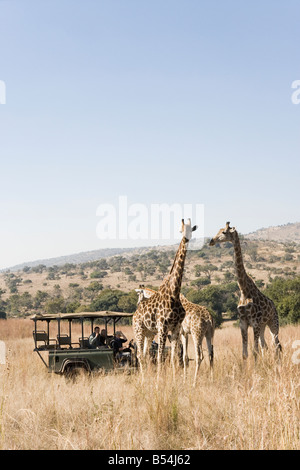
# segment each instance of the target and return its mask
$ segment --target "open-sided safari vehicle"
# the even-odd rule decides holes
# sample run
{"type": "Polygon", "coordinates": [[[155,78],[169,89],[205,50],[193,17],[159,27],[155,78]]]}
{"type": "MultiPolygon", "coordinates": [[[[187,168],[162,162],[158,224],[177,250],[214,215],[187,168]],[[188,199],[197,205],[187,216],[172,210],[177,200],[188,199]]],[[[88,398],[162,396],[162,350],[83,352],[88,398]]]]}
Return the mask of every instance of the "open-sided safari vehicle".
{"type": "Polygon", "coordinates": [[[129,347],[127,352],[119,354],[114,350],[114,342],[116,331],[116,324],[123,318],[130,318],[134,314],[117,312],[102,311],[100,312],[88,312],[44,315],[42,314],[37,314],[31,317],[34,323],[33,337],[35,346],[34,349],[50,372],[54,372],[60,374],[68,374],[77,371],[79,368],[89,372],[96,370],[100,370],[108,371],[116,369],[120,370],[136,368],[136,359],[134,347],[130,341],[129,347]],[[106,345],[91,349],[89,341],[89,337],[94,331],[95,322],[103,324],[106,331],[106,345]],[[43,356],[48,353],[48,364],[43,356]],[[51,333],[53,330],[53,322],[56,332],[55,334],[51,333]],[[109,336],[108,325],[111,331],[109,336]],[[41,329],[41,322],[43,329],[41,329]]]}

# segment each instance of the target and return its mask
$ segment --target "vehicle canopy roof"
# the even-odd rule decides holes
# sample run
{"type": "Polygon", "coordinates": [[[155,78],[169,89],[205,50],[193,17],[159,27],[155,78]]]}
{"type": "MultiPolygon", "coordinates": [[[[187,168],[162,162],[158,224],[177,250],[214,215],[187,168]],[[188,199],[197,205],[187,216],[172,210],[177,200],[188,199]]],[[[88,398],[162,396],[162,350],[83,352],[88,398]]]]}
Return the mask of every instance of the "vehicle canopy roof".
{"type": "Polygon", "coordinates": [[[133,313],[120,312],[108,311],[100,311],[96,312],[88,312],[68,313],[46,314],[36,314],[30,317],[31,320],[35,321],[39,320],[43,321],[43,320],[47,321],[52,320],[67,319],[72,320],[81,319],[110,318],[120,318],[125,317],[129,318],[133,316],[133,313]]]}

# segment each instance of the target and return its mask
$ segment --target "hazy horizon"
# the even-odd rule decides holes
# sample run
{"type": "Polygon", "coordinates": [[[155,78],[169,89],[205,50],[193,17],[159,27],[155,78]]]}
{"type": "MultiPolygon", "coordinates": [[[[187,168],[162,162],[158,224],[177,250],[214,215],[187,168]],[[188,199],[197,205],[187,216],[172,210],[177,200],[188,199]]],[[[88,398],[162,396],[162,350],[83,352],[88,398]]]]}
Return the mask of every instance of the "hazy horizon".
{"type": "MultiPolygon", "coordinates": [[[[30,259],[32,260],[27,259],[13,265],[8,266],[0,267],[0,271],[8,270],[16,267],[20,265],[23,265],[47,261],[58,258],[62,258],[95,252],[102,250],[125,250],[146,248],[152,248],[163,247],[167,246],[174,247],[174,242],[164,243],[163,242],[159,243],[154,240],[154,241],[149,240],[149,244],[143,244],[143,240],[139,240],[135,246],[132,240],[130,246],[111,246],[86,250],[55,255],[46,258],[30,259]]],[[[268,227],[261,227],[257,229],[252,232],[246,233],[242,233],[242,235],[247,235],[255,232],[261,229],[270,228],[275,226],[268,227]]],[[[283,226],[291,224],[300,223],[297,221],[295,222],[290,222],[286,224],[281,224],[283,226]]],[[[204,237],[207,239],[211,238],[214,234],[212,233],[204,237]]]]}

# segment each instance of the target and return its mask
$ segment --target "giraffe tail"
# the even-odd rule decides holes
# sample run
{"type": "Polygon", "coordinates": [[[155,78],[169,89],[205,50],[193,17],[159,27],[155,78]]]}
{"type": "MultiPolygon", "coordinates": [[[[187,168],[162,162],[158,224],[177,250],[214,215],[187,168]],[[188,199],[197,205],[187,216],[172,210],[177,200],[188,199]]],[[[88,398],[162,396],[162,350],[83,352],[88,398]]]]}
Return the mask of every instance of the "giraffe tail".
{"type": "Polygon", "coordinates": [[[215,328],[215,322],[213,318],[211,316],[211,319],[210,324],[206,335],[207,349],[208,347],[210,365],[211,369],[213,367],[214,353],[214,344],[213,344],[215,328]]]}

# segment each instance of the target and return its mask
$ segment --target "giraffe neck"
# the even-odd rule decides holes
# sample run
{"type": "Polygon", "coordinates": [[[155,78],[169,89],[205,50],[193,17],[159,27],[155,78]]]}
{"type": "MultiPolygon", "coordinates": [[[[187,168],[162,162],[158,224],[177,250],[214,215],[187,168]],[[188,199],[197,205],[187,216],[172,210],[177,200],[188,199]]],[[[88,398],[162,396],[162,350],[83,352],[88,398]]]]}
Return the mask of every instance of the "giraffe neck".
{"type": "Polygon", "coordinates": [[[179,297],[180,293],[185,261],[188,243],[188,240],[184,237],[183,237],[180,244],[175,257],[170,273],[168,277],[168,281],[171,297],[179,297]]]}
{"type": "Polygon", "coordinates": [[[244,267],[243,259],[239,238],[237,232],[234,232],[234,238],[233,242],[234,248],[234,252],[235,268],[239,286],[242,292],[247,296],[249,295],[249,292],[253,283],[252,281],[247,274],[244,267]]]}

